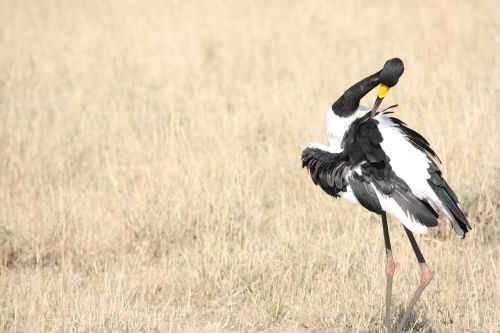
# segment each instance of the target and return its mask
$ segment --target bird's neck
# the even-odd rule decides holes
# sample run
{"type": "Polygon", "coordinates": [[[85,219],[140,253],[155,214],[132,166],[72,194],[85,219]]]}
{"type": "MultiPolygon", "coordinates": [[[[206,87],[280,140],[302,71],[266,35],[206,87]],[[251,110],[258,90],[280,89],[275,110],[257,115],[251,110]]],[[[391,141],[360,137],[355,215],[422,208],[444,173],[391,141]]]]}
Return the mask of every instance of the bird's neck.
{"type": "Polygon", "coordinates": [[[349,117],[355,113],[359,106],[361,99],[370,91],[377,86],[380,82],[380,71],[376,73],[369,76],[358,82],[345,91],[343,95],[333,103],[332,110],[334,114],[340,117],[349,117]]]}

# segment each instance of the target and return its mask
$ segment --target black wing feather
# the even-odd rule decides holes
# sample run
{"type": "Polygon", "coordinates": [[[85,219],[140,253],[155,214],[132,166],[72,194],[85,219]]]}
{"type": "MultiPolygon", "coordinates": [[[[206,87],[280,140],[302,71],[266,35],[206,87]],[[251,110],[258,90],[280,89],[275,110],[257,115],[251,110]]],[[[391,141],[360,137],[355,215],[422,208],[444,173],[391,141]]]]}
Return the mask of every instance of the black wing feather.
{"type": "Polygon", "coordinates": [[[438,225],[438,214],[427,204],[417,198],[412,192],[408,191],[407,192],[401,191],[399,188],[394,191],[392,196],[397,203],[403,210],[406,214],[413,216],[415,220],[424,225],[428,227],[434,227],[438,225]]]}
{"type": "Polygon", "coordinates": [[[363,177],[358,175],[354,174],[350,182],[351,187],[354,194],[358,200],[361,205],[370,211],[375,212],[373,213],[381,214],[383,211],[375,191],[371,185],[370,187],[370,183],[366,182],[363,177]]]}
{"type": "Polygon", "coordinates": [[[346,155],[341,153],[340,154],[332,153],[316,148],[307,147],[302,154],[302,167],[307,167],[315,185],[319,185],[323,190],[334,197],[338,197],[340,192],[346,190],[347,182],[344,176],[346,169],[346,155]]]}
{"type": "Polygon", "coordinates": [[[427,181],[439,199],[449,211],[454,218],[455,219],[451,219],[452,226],[456,233],[462,238],[464,238],[466,233],[471,229],[471,227],[465,215],[459,205],[457,196],[444,179],[441,172],[436,164],[432,160],[428,170],[431,177],[427,181]]]}

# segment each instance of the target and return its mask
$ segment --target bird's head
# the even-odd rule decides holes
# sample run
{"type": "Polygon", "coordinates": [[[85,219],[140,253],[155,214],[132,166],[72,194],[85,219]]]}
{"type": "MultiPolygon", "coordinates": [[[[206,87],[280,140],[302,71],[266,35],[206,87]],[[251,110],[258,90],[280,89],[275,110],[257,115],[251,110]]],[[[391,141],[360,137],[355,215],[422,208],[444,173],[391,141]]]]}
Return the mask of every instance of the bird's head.
{"type": "Polygon", "coordinates": [[[379,77],[380,83],[376,100],[373,107],[371,111],[370,117],[374,117],[378,108],[390,89],[391,88],[396,85],[399,79],[404,71],[404,65],[402,60],[398,58],[394,58],[387,61],[382,69],[379,73],[379,77]]]}

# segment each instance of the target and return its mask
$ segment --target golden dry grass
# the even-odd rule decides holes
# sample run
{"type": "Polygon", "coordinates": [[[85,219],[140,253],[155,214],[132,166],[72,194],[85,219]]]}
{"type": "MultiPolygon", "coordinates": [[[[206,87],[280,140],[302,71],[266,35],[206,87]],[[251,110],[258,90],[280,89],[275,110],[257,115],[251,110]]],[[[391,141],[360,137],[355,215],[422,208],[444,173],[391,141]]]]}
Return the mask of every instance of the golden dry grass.
{"type": "MultiPolygon", "coordinates": [[[[386,102],[399,104],[397,115],[427,137],[442,158],[444,174],[458,193],[474,228],[465,241],[458,241],[446,220],[440,229],[418,239],[436,277],[414,310],[408,332],[495,332],[499,330],[499,171],[500,21],[498,1],[454,1],[409,3],[361,1],[268,2],[180,1],[0,1],[0,8],[0,330],[20,332],[166,332],[308,331],[321,332],[379,332],[382,326],[385,281],[382,231],[377,216],[321,193],[300,165],[300,154],[307,141],[326,141],[323,116],[329,106],[349,85],[378,69],[388,57],[399,56],[406,62],[406,72],[386,102]]],[[[397,264],[393,308],[399,317],[420,277],[418,267],[399,222],[389,221],[397,264]]],[[[373,93],[364,102],[373,103],[373,93]]]]}

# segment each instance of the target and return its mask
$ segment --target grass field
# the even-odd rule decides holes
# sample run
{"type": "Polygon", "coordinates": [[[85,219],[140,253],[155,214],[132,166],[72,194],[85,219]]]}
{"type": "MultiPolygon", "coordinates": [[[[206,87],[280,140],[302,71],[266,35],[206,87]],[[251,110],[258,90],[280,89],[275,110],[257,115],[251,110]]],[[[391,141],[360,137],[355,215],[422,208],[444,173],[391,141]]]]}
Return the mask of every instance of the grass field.
{"type": "MultiPolygon", "coordinates": [[[[407,332],[500,332],[500,301],[499,218],[500,196],[499,109],[500,93],[500,18],[498,1],[386,2],[362,1],[246,1],[16,1],[0,0],[0,331],[13,332],[378,332],[382,330],[385,283],[382,227],[377,217],[348,203],[330,198],[314,185],[300,165],[300,153],[308,141],[326,142],[324,115],[331,104],[349,85],[381,68],[386,59],[397,56],[405,60],[406,72],[385,100],[386,105],[399,103],[396,115],[425,136],[443,160],[442,171],[459,196],[473,228],[464,242],[455,237],[448,221],[417,240],[436,277],[417,304],[407,332]]],[[[400,223],[389,220],[396,262],[393,310],[400,317],[419,280],[420,271],[400,223]]],[[[372,92],[363,102],[370,105],[375,98],[372,92]]]]}

